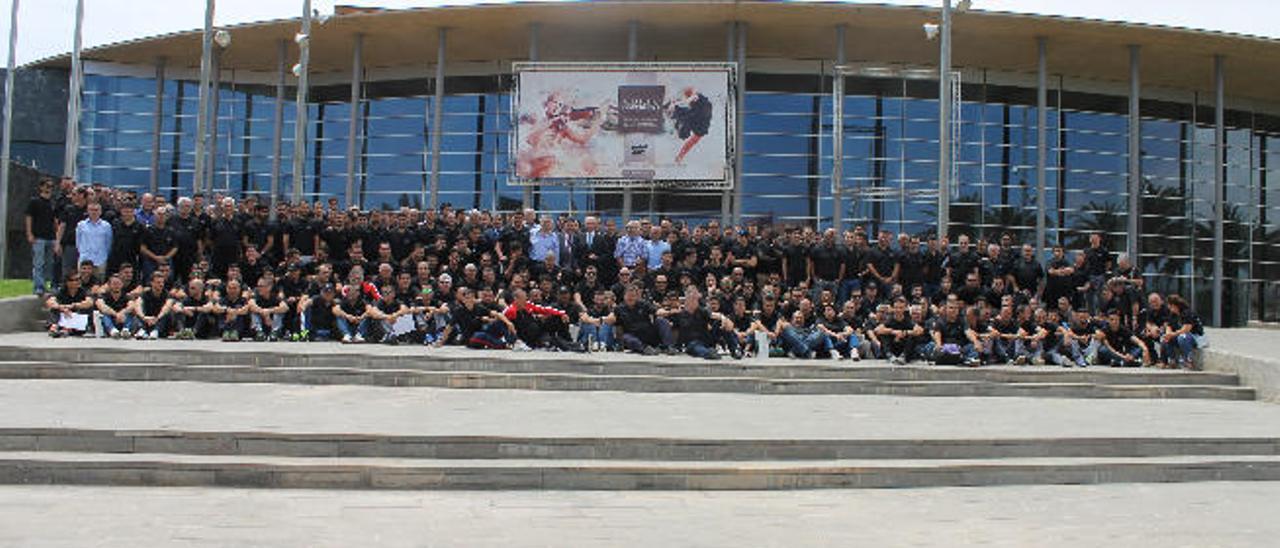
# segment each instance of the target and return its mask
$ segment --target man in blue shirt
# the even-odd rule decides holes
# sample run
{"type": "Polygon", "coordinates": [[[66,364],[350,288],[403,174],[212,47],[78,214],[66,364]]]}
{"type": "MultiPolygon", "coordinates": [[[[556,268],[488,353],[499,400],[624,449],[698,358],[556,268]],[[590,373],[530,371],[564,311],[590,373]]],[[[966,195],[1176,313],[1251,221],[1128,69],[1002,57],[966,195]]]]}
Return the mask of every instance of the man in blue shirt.
{"type": "Polygon", "coordinates": [[[653,226],[650,230],[650,234],[647,259],[649,271],[656,270],[662,266],[662,255],[672,250],[670,243],[663,238],[662,230],[660,226],[653,226]]]}
{"type": "Polygon", "coordinates": [[[640,222],[632,220],[626,224],[626,235],[617,241],[614,256],[619,262],[619,267],[633,268],[641,260],[648,260],[648,243],[640,234],[640,222]]]}
{"type": "Polygon", "coordinates": [[[90,203],[87,208],[88,218],[79,222],[76,227],[76,243],[80,262],[91,261],[100,276],[107,262],[112,243],[113,233],[111,225],[101,218],[102,208],[99,203],[90,203]]]}
{"type": "Polygon", "coordinates": [[[559,252],[559,241],[554,231],[552,220],[548,217],[544,217],[541,222],[540,226],[535,231],[530,234],[530,258],[536,263],[542,263],[548,255],[556,257],[558,262],[559,252]]]}

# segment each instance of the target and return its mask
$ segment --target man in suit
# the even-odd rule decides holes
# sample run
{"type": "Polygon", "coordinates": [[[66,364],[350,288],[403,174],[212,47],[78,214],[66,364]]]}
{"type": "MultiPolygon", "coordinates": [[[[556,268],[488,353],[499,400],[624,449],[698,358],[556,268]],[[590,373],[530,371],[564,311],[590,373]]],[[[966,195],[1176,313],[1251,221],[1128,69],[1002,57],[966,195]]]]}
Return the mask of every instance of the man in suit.
{"type": "Polygon", "coordinates": [[[596,265],[601,283],[611,285],[615,279],[617,270],[613,258],[614,244],[612,238],[605,232],[601,230],[599,218],[593,216],[589,216],[584,219],[584,231],[578,235],[578,242],[574,249],[574,253],[577,264],[583,266],[596,265]]]}
{"type": "Polygon", "coordinates": [[[569,218],[564,221],[559,234],[560,240],[559,266],[568,271],[576,272],[577,268],[580,263],[577,259],[577,249],[581,236],[578,232],[578,226],[576,220],[569,218]]]}

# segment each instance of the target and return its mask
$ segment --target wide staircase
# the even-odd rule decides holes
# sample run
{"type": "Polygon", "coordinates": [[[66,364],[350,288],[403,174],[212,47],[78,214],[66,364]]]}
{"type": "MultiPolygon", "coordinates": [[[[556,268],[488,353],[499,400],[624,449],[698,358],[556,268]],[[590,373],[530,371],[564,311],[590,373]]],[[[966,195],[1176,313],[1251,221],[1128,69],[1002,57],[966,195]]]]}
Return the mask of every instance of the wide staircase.
{"type": "Polygon", "coordinates": [[[708,362],[681,357],[446,351],[365,346],[58,340],[2,336],[0,345],[0,399],[10,411],[0,418],[0,483],[221,486],[378,489],[787,489],[1280,480],[1280,406],[1262,404],[1233,374],[1100,368],[1009,367],[963,368],[778,360],[708,362]]]}

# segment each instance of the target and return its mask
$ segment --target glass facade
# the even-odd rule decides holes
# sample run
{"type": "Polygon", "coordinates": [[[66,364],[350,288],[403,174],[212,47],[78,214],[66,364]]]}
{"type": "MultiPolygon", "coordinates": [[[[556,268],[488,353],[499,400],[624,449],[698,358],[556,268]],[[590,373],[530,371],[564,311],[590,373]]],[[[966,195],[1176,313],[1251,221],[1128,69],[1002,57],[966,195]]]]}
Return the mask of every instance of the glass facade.
{"type": "MultiPolygon", "coordinates": [[[[834,207],[842,208],[844,224],[909,233],[932,233],[937,213],[938,109],[936,81],[848,76],[845,82],[843,131],[843,194],[838,202],[831,196],[834,128],[832,79],[824,76],[749,73],[743,118],[743,221],[831,227],[834,207]]],[[[1214,120],[1211,99],[1189,93],[1183,102],[1143,101],[1140,129],[1142,183],[1139,255],[1152,289],[1187,294],[1202,309],[1209,309],[1213,265],[1214,171],[1214,120]]],[[[1054,82],[1049,89],[1046,240],[1079,249],[1090,232],[1103,231],[1112,250],[1128,246],[1128,98],[1076,92],[1054,82]]],[[[967,81],[962,87],[957,187],[953,192],[950,231],[994,239],[1007,230],[1023,241],[1033,241],[1036,223],[1036,89],[967,81]]],[[[1224,316],[1232,326],[1253,319],[1280,321],[1280,120],[1265,114],[1232,110],[1227,113],[1224,316]]],[[[521,207],[523,188],[507,185],[511,75],[446,78],[439,178],[440,200],[458,207],[511,210],[521,207]]],[[[359,204],[367,208],[417,207],[429,202],[433,93],[430,80],[368,83],[362,101],[355,187],[359,204]]],[[[144,190],[150,181],[156,85],[152,79],[90,74],[85,79],[79,168],[82,180],[144,190]]],[[[271,185],[275,105],[274,88],[223,83],[219,93],[212,188],[236,196],[268,194],[271,185]]],[[[348,173],[349,85],[313,89],[304,180],[308,198],[344,197],[348,173]]],[[[159,191],[172,195],[191,192],[197,84],[171,80],[164,85],[159,167],[159,191]]],[[[721,218],[721,191],[636,190],[632,204],[636,215],[701,221],[721,218]]],[[[535,193],[535,207],[548,212],[596,213],[615,218],[622,214],[621,191],[545,186],[535,193]]],[[[293,90],[289,89],[283,107],[281,182],[286,195],[292,180],[293,90]]]]}

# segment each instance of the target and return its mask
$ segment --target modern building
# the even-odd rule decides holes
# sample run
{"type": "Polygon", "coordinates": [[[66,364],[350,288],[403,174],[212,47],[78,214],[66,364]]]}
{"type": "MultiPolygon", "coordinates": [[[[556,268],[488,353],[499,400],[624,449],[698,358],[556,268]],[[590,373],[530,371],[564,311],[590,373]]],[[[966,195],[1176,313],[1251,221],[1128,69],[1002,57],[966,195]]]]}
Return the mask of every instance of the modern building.
{"type": "MultiPolygon", "coordinates": [[[[390,11],[347,8],[312,29],[303,184],[307,198],[337,197],[368,208],[430,203],[428,192],[455,206],[512,210],[526,204],[541,210],[796,224],[933,232],[939,203],[939,42],[928,40],[921,25],[939,20],[939,9],[874,5],[745,1],[526,3],[390,11]],[[745,75],[738,182],[732,191],[612,190],[559,186],[526,191],[509,183],[512,63],[526,61],[735,61],[745,75]]],[[[1007,230],[1022,241],[1036,242],[1038,217],[1047,243],[1080,248],[1089,232],[1102,231],[1113,249],[1135,252],[1151,288],[1188,295],[1208,320],[1220,312],[1222,325],[1280,318],[1280,102],[1276,95],[1280,41],[1135,23],[969,11],[953,14],[953,67],[957,76],[948,231],[994,239],[1007,230]]],[[[79,179],[176,195],[192,189],[202,33],[185,31],[86,50],[76,167],[79,179]]],[[[209,182],[201,186],[236,195],[288,194],[294,182],[293,148],[298,19],[230,26],[230,45],[217,48],[209,182]]],[[[65,54],[23,68],[65,74],[71,62],[65,54]]]]}

